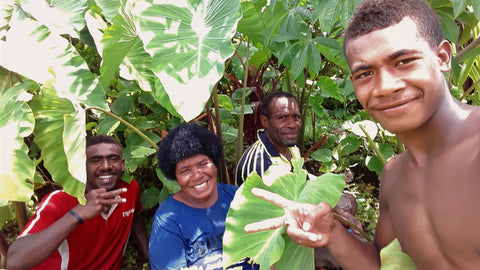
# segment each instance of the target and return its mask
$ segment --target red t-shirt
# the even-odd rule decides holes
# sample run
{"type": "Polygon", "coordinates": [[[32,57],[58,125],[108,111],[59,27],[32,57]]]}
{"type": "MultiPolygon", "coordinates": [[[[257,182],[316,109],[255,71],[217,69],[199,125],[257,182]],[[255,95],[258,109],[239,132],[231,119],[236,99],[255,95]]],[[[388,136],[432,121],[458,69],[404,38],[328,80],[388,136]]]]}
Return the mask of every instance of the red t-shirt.
{"type": "MultiPolygon", "coordinates": [[[[123,181],[118,181],[117,188],[127,187],[127,191],[119,196],[126,199],[125,203],[118,204],[112,207],[108,215],[101,214],[77,226],[66,238],[54,253],[46,260],[34,269],[113,269],[120,269],[122,263],[127,241],[129,237],[132,223],[134,215],[140,212],[142,207],[141,204],[138,183],[133,179],[129,185],[123,181]]],[[[36,233],[46,228],[65,215],[67,212],[78,204],[77,199],[62,190],[58,190],[51,193],[42,200],[38,206],[36,212],[29,221],[24,229],[19,236],[36,233]]]]}

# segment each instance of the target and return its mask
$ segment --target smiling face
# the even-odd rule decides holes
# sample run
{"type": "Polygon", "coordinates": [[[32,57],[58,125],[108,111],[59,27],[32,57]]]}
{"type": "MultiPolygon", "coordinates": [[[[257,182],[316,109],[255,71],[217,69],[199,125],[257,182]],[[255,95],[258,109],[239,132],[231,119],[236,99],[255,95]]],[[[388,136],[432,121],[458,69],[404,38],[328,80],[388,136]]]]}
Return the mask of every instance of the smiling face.
{"type": "Polygon", "coordinates": [[[352,72],[351,79],[358,99],[364,109],[387,129],[395,133],[411,131],[422,126],[437,112],[443,98],[449,92],[442,72],[450,71],[450,62],[451,48],[449,43],[445,41],[439,44],[437,48],[432,49],[427,42],[417,34],[417,27],[415,22],[407,17],[397,24],[356,37],[347,43],[345,49],[350,68],[352,72]]]}
{"type": "Polygon", "coordinates": [[[215,203],[218,197],[218,193],[216,185],[217,177],[217,168],[210,158],[206,155],[202,154],[198,154],[178,162],[175,171],[176,178],[181,190],[175,194],[174,198],[192,207],[201,208],[205,208],[209,207],[215,203]]]}
{"type": "Polygon", "coordinates": [[[298,104],[294,98],[278,97],[270,103],[270,117],[268,118],[262,114],[261,119],[266,135],[272,143],[277,149],[286,149],[287,147],[297,145],[299,133],[302,123],[298,104]]]}
{"type": "Polygon", "coordinates": [[[125,162],[122,156],[122,150],[117,144],[109,143],[99,143],[87,147],[86,152],[87,160],[86,164],[87,170],[87,184],[86,189],[87,191],[98,188],[105,188],[109,190],[115,189],[117,183],[121,178],[125,166],[125,162]]]}

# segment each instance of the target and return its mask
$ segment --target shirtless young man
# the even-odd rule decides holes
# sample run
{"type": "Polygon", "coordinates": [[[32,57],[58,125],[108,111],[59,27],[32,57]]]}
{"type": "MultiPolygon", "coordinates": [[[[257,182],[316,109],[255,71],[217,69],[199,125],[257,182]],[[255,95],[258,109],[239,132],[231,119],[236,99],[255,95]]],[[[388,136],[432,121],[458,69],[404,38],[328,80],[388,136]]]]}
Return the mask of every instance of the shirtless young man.
{"type": "Polygon", "coordinates": [[[412,258],[418,269],[450,269],[461,270],[480,269],[480,198],[478,194],[480,187],[480,108],[460,103],[451,96],[443,73],[450,71],[451,45],[442,38],[440,19],[426,2],[417,0],[367,0],[358,6],[345,33],[344,50],[351,72],[351,79],[357,96],[364,109],[384,127],[397,135],[408,150],[389,161],[383,170],[380,189],[380,213],[373,245],[362,243],[353,237],[331,215],[330,207],[324,203],[317,206],[280,201],[269,194],[262,196],[286,208],[286,213],[294,216],[297,222],[289,224],[287,230],[294,241],[306,246],[325,246],[344,269],[378,269],[380,264],[379,251],[397,237],[404,252],[412,258]]]}

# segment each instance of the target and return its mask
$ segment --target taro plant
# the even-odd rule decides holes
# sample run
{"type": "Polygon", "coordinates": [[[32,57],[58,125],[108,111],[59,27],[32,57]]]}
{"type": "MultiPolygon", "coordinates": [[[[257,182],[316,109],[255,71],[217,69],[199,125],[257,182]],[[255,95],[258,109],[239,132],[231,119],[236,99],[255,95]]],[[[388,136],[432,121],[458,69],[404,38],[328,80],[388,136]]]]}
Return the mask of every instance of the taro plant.
{"type": "Polygon", "coordinates": [[[305,181],[308,173],[302,168],[303,158],[292,161],[294,168],[293,172],[285,172],[282,168],[273,165],[265,172],[263,180],[254,171],[236,193],[226,220],[226,230],[224,236],[224,264],[228,265],[245,258],[250,258],[252,262],[260,265],[261,269],[267,269],[274,264],[278,270],[285,269],[314,269],[314,259],[313,249],[301,246],[292,241],[286,233],[285,226],[272,230],[247,234],[243,231],[245,225],[270,218],[281,217],[284,213],[283,209],[251,194],[251,188],[256,187],[273,192],[291,200],[296,201],[317,204],[323,201],[328,203],[333,207],[340,197],[345,184],[344,175],[326,174],[311,180],[305,181]]]}

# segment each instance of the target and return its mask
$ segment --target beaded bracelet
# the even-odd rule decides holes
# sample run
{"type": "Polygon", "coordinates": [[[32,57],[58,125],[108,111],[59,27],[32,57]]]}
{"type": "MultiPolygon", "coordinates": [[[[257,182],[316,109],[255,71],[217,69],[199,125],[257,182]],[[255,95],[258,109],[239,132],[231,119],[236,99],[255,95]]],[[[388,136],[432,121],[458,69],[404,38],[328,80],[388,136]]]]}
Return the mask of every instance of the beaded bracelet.
{"type": "Polygon", "coordinates": [[[82,224],[83,222],[83,221],[79,215],[75,212],[73,210],[69,210],[68,213],[70,213],[78,222],[78,224],[82,224]]]}

